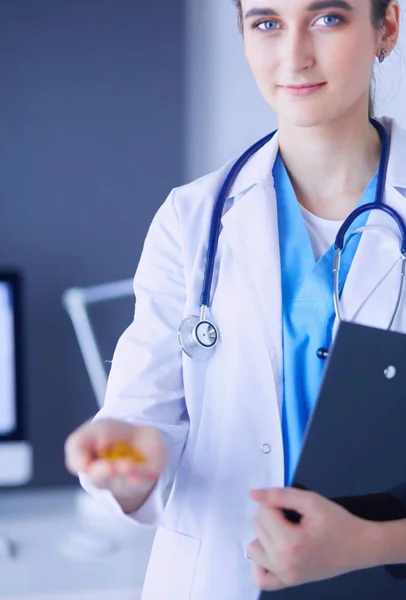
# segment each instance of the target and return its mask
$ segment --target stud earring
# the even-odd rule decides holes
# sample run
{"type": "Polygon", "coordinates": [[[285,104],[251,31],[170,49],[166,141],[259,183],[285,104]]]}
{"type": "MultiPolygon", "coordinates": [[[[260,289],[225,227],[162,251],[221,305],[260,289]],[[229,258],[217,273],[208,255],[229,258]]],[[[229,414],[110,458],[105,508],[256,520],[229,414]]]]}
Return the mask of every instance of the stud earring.
{"type": "Polygon", "coordinates": [[[386,49],[382,49],[381,53],[379,57],[379,63],[383,63],[383,62],[385,59],[387,54],[387,50],[386,49]]]}

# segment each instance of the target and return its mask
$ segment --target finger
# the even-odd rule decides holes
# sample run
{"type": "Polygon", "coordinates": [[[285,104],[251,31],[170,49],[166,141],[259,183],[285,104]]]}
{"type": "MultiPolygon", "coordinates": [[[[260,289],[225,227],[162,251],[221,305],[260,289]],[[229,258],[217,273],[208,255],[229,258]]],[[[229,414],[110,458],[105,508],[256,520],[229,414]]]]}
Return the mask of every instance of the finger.
{"type": "Polygon", "coordinates": [[[95,439],[95,448],[98,454],[102,451],[124,440],[130,443],[134,427],[124,421],[119,421],[104,419],[96,419],[92,425],[92,432],[95,439]]]}
{"type": "Polygon", "coordinates": [[[94,444],[85,433],[86,432],[78,431],[68,437],[65,443],[65,463],[68,470],[75,475],[81,471],[86,471],[95,456],[94,444]]]}
{"type": "Polygon", "coordinates": [[[257,565],[271,572],[271,566],[268,560],[264,549],[259,540],[256,540],[250,544],[247,549],[247,558],[257,565]]]}
{"type": "Polygon", "coordinates": [[[301,534],[302,530],[285,518],[283,512],[279,509],[266,509],[261,507],[256,518],[256,526],[258,530],[267,542],[268,546],[266,547],[266,551],[270,545],[280,544],[280,542],[293,535],[301,534]]]}
{"type": "Polygon", "coordinates": [[[265,528],[263,524],[257,516],[253,521],[254,530],[261,545],[267,557],[267,560],[270,570],[273,570],[274,565],[273,562],[273,556],[278,543],[278,538],[273,538],[270,534],[267,528],[265,528]]]}
{"type": "Polygon", "coordinates": [[[252,574],[254,581],[258,587],[260,589],[264,591],[276,591],[281,590],[286,588],[286,585],[273,573],[257,565],[253,564],[252,569],[252,574]]]}
{"type": "Polygon", "coordinates": [[[292,532],[297,533],[298,529],[297,525],[288,520],[281,509],[275,509],[265,508],[262,504],[258,511],[257,519],[259,523],[268,535],[271,540],[276,540],[291,533],[292,532]]]}
{"type": "Polygon", "coordinates": [[[133,493],[136,488],[143,482],[139,477],[132,474],[122,475],[116,473],[115,465],[107,461],[100,460],[93,462],[89,470],[89,477],[92,484],[99,489],[106,489],[112,492],[116,497],[133,493]]]}
{"type": "Polygon", "coordinates": [[[87,471],[87,474],[92,484],[99,488],[110,488],[111,481],[114,476],[114,470],[113,466],[109,461],[101,460],[97,460],[92,462],[87,471]]]}
{"type": "Polygon", "coordinates": [[[167,460],[165,456],[161,454],[159,455],[147,457],[147,461],[143,464],[137,464],[136,466],[140,473],[145,474],[146,477],[150,476],[154,477],[158,477],[163,473],[165,469],[167,464],[167,460]]]}
{"type": "Polygon", "coordinates": [[[265,490],[252,490],[250,493],[252,499],[269,508],[274,508],[295,510],[301,514],[311,511],[314,507],[315,501],[319,496],[313,492],[294,488],[286,487],[288,488],[277,488],[265,490]]]}
{"type": "Polygon", "coordinates": [[[132,460],[123,458],[112,462],[112,468],[114,474],[120,476],[133,478],[135,480],[144,481],[157,480],[160,474],[157,470],[153,470],[150,466],[146,465],[140,465],[136,463],[132,460]]]}

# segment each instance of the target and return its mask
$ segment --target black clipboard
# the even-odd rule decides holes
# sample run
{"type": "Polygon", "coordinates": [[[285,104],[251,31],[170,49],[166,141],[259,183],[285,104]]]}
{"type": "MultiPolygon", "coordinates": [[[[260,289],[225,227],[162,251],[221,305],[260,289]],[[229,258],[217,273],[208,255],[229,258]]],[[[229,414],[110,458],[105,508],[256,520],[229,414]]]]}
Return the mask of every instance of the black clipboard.
{"type": "MultiPolygon", "coordinates": [[[[382,521],[406,518],[406,335],[342,321],[339,327],[334,345],[327,364],[316,404],[307,428],[301,453],[292,486],[315,491],[337,502],[354,514],[367,519],[382,521]]],[[[262,600],[314,600],[318,598],[332,600],[394,600],[406,598],[406,565],[389,565],[384,567],[360,571],[329,580],[260,596],[262,600]]],[[[285,511],[287,518],[296,522],[300,517],[290,511],[285,511]]]]}

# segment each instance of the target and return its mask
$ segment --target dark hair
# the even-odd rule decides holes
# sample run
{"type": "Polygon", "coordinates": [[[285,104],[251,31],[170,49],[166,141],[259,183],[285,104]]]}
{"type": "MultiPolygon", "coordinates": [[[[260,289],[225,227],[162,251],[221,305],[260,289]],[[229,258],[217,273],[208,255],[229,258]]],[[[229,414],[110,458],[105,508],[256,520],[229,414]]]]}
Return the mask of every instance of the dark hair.
{"type": "MultiPolygon", "coordinates": [[[[371,0],[372,4],[372,24],[375,29],[380,30],[384,25],[388,8],[392,1],[393,0],[371,0]]],[[[239,26],[241,33],[243,30],[243,17],[241,0],[233,0],[233,1],[237,8],[238,14],[238,18],[239,26]]],[[[369,105],[369,117],[373,116],[374,112],[374,105],[373,101],[372,94],[370,94],[369,105]]]]}

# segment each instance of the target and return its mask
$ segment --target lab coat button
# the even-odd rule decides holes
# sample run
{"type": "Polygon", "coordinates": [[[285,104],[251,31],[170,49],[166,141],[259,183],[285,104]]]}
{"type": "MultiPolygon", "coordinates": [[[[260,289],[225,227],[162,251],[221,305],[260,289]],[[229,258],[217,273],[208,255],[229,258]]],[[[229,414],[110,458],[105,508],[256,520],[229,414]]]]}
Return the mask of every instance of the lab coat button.
{"type": "Polygon", "coordinates": [[[264,444],[261,446],[261,450],[263,454],[270,454],[271,452],[271,446],[268,444],[264,444]]]}

